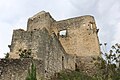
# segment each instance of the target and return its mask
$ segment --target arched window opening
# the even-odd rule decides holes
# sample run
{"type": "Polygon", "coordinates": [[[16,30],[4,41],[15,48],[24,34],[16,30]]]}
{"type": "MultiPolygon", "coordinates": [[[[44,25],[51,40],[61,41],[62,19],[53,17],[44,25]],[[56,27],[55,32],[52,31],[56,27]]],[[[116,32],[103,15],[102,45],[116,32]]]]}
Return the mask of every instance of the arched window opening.
{"type": "Polygon", "coordinates": [[[77,63],[75,63],[75,71],[80,71],[77,65],[77,63]]]}

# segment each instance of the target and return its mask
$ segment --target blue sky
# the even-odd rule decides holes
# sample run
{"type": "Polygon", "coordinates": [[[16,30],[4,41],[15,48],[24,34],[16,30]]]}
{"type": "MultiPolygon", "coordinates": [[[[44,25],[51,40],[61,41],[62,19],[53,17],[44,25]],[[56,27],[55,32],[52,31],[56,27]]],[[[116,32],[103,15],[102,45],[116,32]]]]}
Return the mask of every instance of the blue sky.
{"type": "Polygon", "coordinates": [[[73,17],[85,15],[91,15],[95,17],[96,23],[98,28],[100,29],[99,34],[100,43],[108,42],[108,47],[113,44],[116,43],[120,43],[120,36],[119,38],[120,32],[120,0],[0,0],[0,58],[4,56],[4,53],[10,52],[9,51],[8,45],[11,44],[12,35],[13,29],[20,29],[18,28],[26,29],[27,23],[28,18],[41,11],[44,10],[48,12],[50,12],[54,19],[59,20],[60,20],[73,17]]]}

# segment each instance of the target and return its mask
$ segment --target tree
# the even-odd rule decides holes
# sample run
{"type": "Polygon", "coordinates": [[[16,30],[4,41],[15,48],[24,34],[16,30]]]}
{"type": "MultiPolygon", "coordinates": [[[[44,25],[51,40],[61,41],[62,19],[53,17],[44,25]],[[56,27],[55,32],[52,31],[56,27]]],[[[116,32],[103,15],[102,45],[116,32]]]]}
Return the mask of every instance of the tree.
{"type": "Polygon", "coordinates": [[[28,69],[28,74],[26,78],[26,80],[37,80],[36,75],[36,67],[32,61],[31,67],[28,69]]]}
{"type": "MultiPolygon", "coordinates": [[[[120,44],[116,44],[112,46],[110,51],[108,52],[110,53],[103,52],[105,53],[101,52],[101,55],[102,53],[103,57],[98,57],[97,59],[93,58],[95,62],[95,65],[98,69],[96,74],[95,75],[96,78],[97,76],[98,80],[120,80],[120,44]],[[104,60],[103,58],[104,56],[104,60]]],[[[106,44],[103,45],[106,46],[106,44]]]]}

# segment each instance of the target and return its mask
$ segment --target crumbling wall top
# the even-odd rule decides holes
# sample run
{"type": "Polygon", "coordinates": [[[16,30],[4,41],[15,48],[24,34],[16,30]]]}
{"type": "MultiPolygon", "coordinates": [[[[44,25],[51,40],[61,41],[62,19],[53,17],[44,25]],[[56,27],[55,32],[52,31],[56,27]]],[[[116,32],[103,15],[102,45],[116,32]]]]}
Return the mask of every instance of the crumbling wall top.
{"type": "Polygon", "coordinates": [[[32,17],[31,16],[28,20],[27,27],[27,31],[32,31],[38,29],[42,29],[44,27],[48,30],[49,30],[52,23],[53,22],[55,21],[52,17],[49,12],[42,11],[38,13],[32,17]]]}
{"type": "Polygon", "coordinates": [[[33,19],[38,17],[44,14],[46,14],[46,12],[44,11],[42,11],[36,14],[32,17],[29,18],[32,19],[33,19]]]}
{"type": "Polygon", "coordinates": [[[46,14],[50,16],[51,19],[52,17],[49,12],[44,11],[40,11],[42,12],[39,12],[33,16],[28,19],[31,19],[32,20],[36,18],[40,18],[46,15],[46,14]]]}

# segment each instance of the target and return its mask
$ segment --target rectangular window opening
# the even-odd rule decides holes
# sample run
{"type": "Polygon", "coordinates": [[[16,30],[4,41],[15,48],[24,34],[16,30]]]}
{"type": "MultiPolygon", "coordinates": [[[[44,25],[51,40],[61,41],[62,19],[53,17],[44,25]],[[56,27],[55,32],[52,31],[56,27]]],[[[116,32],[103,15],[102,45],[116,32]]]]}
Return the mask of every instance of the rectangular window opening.
{"type": "Polygon", "coordinates": [[[64,37],[68,36],[67,35],[67,30],[62,30],[60,31],[59,32],[59,36],[64,37]]]}

